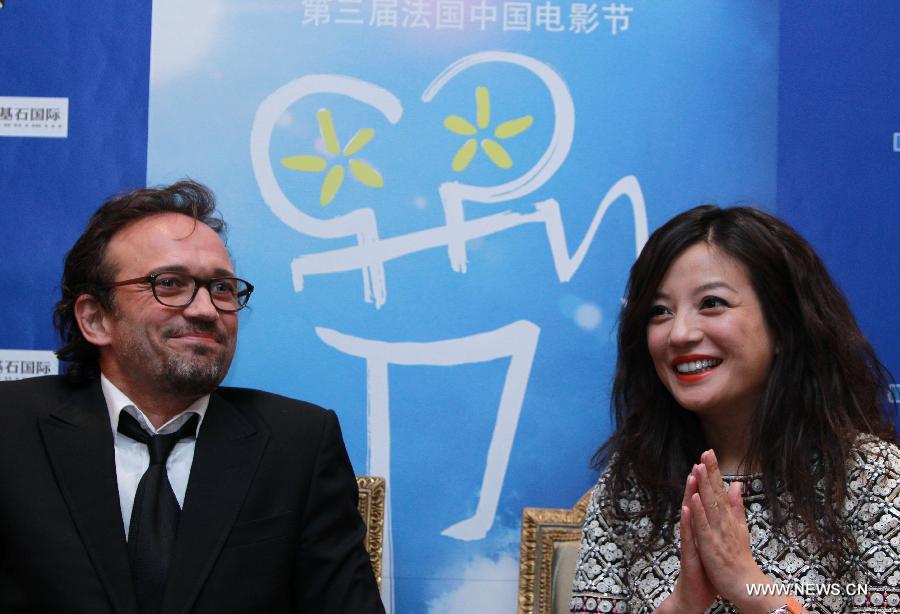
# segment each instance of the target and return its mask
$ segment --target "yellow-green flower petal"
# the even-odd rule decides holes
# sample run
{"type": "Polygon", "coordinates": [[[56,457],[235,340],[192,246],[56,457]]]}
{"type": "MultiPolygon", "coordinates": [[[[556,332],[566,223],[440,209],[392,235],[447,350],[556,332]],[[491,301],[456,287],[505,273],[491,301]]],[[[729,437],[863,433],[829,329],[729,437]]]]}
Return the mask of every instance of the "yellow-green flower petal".
{"type": "Polygon", "coordinates": [[[328,205],[332,201],[342,184],[345,174],[344,168],[340,165],[336,165],[329,170],[323,182],[320,195],[320,202],[322,206],[328,205]]]}
{"type": "Polygon", "coordinates": [[[492,162],[502,169],[507,169],[511,167],[513,163],[509,155],[503,147],[498,143],[490,139],[483,139],[481,143],[482,148],[492,162]]]}
{"type": "Polygon", "coordinates": [[[362,128],[353,136],[346,146],[343,151],[343,156],[350,156],[360,151],[375,135],[375,130],[371,128],[362,128]]]}
{"type": "Polygon", "coordinates": [[[321,135],[324,141],[325,147],[329,154],[336,155],[340,152],[340,147],[336,134],[330,110],[326,109],[320,109],[317,113],[317,117],[321,135]]]}
{"type": "Polygon", "coordinates": [[[308,172],[322,172],[326,167],[327,163],[325,159],[319,156],[313,155],[297,155],[283,158],[280,162],[286,168],[293,170],[308,172]]]}
{"type": "Polygon", "coordinates": [[[452,169],[458,172],[463,170],[468,166],[477,150],[477,141],[474,139],[469,139],[459,148],[452,161],[452,169]]]}
{"type": "Polygon", "coordinates": [[[381,188],[384,184],[383,179],[379,172],[368,164],[360,160],[351,159],[349,162],[349,167],[352,174],[357,180],[367,186],[375,188],[381,188]]]}
{"type": "Polygon", "coordinates": [[[479,129],[484,129],[490,124],[490,97],[488,89],[483,86],[478,86],[476,89],[476,106],[477,124],[479,129]]]}
{"type": "Polygon", "coordinates": [[[504,122],[495,129],[494,134],[497,138],[506,139],[517,135],[530,128],[533,123],[533,117],[530,115],[526,115],[515,119],[504,122]]]}
{"type": "Polygon", "coordinates": [[[475,127],[467,120],[457,115],[449,115],[443,122],[444,126],[450,131],[460,135],[467,136],[474,135],[477,131],[475,127]]]}

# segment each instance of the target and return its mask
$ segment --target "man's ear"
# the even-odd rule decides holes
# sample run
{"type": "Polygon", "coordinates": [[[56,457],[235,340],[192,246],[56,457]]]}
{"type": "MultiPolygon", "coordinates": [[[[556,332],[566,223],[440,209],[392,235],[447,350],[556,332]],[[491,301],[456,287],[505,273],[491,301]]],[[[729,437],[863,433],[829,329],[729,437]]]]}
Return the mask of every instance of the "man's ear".
{"type": "Polygon", "coordinates": [[[85,339],[90,343],[97,346],[105,346],[111,344],[109,325],[109,317],[97,298],[88,294],[82,294],[76,300],[74,308],[74,314],[80,330],[85,339]]]}

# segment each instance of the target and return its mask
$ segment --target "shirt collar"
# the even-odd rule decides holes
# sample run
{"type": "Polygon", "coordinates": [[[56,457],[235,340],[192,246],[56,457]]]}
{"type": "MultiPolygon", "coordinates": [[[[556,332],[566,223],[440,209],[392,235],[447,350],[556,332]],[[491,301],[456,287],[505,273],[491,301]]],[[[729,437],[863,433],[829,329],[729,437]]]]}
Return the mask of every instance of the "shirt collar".
{"type": "Polygon", "coordinates": [[[121,411],[126,411],[136,419],[146,431],[154,435],[160,433],[165,434],[177,430],[187,419],[187,415],[194,413],[199,415],[198,433],[210,401],[210,394],[202,396],[192,403],[186,409],[157,429],[153,426],[143,413],[123,392],[101,373],[100,378],[101,387],[106,403],[114,439],[118,428],[119,416],[121,411]]]}

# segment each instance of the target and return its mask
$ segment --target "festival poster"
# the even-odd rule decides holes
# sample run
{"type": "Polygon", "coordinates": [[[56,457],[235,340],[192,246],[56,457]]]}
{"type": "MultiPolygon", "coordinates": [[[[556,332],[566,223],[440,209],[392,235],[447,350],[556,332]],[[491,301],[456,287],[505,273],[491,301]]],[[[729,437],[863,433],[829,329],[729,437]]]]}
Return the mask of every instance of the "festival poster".
{"type": "Polygon", "coordinates": [[[678,212],[700,203],[775,205],[778,17],[769,2],[561,2],[557,0],[199,0],[190,3],[156,0],[153,4],[147,179],[151,186],[189,176],[213,187],[219,198],[238,272],[256,286],[250,308],[241,314],[239,350],[226,384],[266,389],[336,409],[356,472],[388,479],[383,595],[390,613],[516,612],[520,513],[524,506],[570,507],[597,479],[589,458],[609,432],[609,388],[615,362],[615,324],[630,265],[653,229],[678,212]]]}

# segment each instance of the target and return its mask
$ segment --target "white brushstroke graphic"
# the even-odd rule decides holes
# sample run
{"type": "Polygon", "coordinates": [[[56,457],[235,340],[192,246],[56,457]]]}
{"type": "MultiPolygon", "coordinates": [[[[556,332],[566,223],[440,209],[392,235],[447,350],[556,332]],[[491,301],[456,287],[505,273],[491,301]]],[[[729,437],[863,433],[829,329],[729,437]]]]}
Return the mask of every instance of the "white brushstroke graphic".
{"type": "Polygon", "coordinates": [[[533,322],[517,321],[498,329],[460,338],[427,342],[389,342],[352,336],[329,328],[317,327],[316,332],[323,342],[345,354],[366,359],[368,446],[367,469],[368,474],[385,477],[388,485],[386,503],[382,592],[389,610],[393,610],[392,569],[391,482],[391,441],[388,367],[392,365],[449,367],[490,361],[506,357],[510,359],[487,454],[478,503],[474,514],[444,529],[442,535],[465,541],[482,539],[493,525],[537,345],[540,329],[533,322]]]}
{"type": "Polygon", "coordinates": [[[274,92],[258,108],[251,135],[251,155],[255,175],[265,202],[284,223],[301,233],[323,239],[356,237],[356,245],[296,257],[290,265],[295,292],[303,291],[305,276],[360,270],[363,274],[363,299],[381,308],[387,299],[384,262],[446,245],[453,271],[466,272],[466,242],[532,223],[544,224],[555,269],[561,282],[569,281],[581,265],[608,209],[621,198],[627,199],[631,207],[634,224],[635,254],[639,253],[648,237],[647,215],[643,195],[637,178],[631,175],[620,178],[604,196],[590,225],[574,254],[569,254],[559,202],[552,198],[536,203],[534,212],[520,213],[505,211],[471,219],[465,219],[464,203],[495,205],[526,197],[549,181],[564,162],[571,147],[575,126],[574,104],[565,82],[551,67],[529,56],[499,51],[488,51],[464,57],[443,71],[425,90],[421,100],[427,104],[455,77],[471,67],[484,64],[512,64],[526,69],[540,79],[550,94],[553,108],[554,126],[548,146],[536,164],[513,180],[494,186],[477,186],[456,182],[444,182],[437,188],[445,216],[445,225],[383,239],[379,237],[376,213],[372,208],[359,208],[346,215],[324,220],[305,214],[290,201],[280,188],[274,173],[270,153],[271,135],[278,121],[291,105],[305,97],[316,94],[335,94],[347,96],[377,109],[393,124],[399,121],[403,111],[401,103],[394,95],[379,86],[354,78],[335,75],[310,75],[293,81],[274,92]]]}

